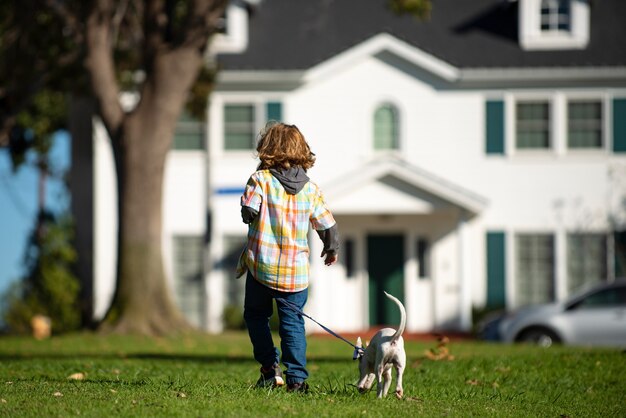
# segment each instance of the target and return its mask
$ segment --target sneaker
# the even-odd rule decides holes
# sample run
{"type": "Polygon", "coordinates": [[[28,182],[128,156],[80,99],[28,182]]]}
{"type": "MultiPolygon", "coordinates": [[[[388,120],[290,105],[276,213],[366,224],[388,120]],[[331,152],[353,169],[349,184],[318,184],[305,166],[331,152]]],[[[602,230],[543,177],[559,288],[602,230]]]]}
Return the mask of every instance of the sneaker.
{"type": "Polygon", "coordinates": [[[260,368],[261,375],[256,383],[256,388],[277,387],[282,386],[285,384],[280,366],[277,364],[275,364],[268,369],[260,368]]]}
{"type": "Polygon", "coordinates": [[[297,392],[308,393],[309,389],[309,386],[307,382],[303,381],[304,382],[292,383],[287,385],[287,391],[290,392],[297,392]]]}

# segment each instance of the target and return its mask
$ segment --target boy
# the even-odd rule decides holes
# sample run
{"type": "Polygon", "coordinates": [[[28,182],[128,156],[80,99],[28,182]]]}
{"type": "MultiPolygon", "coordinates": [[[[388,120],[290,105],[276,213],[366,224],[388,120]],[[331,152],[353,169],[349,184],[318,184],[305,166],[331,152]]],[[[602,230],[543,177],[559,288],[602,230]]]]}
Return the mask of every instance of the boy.
{"type": "MultiPolygon", "coordinates": [[[[326,206],[321,192],[317,185],[309,180],[306,171],[314,165],[315,157],[297,126],[278,123],[266,127],[260,138],[257,148],[260,163],[257,170],[250,178],[241,199],[241,213],[243,222],[249,225],[247,245],[240,259],[238,277],[247,272],[244,308],[244,317],[253,347],[254,357],[261,365],[261,376],[257,382],[257,387],[280,386],[285,384],[279,364],[280,354],[273,342],[268,323],[273,311],[273,298],[285,299],[302,310],[307,300],[309,267],[308,229],[311,224],[325,245],[321,255],[326,265],[336,263],[339,244],[336,222],[326,206]]],[[[306,342],[303,317],[278,299],[279,333],[281,341],[282,361],[286,368],[287,391],[307,391],[306,342]]]]}

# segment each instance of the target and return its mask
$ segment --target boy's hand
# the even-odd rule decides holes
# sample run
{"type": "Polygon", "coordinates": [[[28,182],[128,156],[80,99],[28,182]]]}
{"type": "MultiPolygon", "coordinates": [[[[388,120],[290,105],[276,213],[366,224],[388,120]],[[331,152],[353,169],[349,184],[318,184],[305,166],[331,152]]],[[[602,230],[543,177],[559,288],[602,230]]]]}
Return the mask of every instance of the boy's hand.
{"type": "Polygon", "coordinates": [[[325,265],[329,266],[335,263],[338,259],[337,255],[335,251],[328,252],[324,251],[322,251],[321,257],[327,256],[326,257],[324,261],[325,265]]]}

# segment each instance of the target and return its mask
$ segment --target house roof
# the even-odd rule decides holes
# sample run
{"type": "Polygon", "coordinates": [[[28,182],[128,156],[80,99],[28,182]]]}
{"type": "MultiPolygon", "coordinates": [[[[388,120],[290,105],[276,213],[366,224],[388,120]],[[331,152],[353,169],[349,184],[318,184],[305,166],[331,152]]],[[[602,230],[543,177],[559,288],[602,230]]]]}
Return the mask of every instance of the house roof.
{"type": "Polygon", "coordinates": [[[332,211],[337,214],[369,214],[373,213],[396,214],[428,214],[443,209],[453,207],[460,209],[472,216],[479,214],[487,205],[486,199],[469,190],[411,164],[400,158],[391,156],[377,158],[359,167],[351,173],[344,173],[325,188],[325,195],[333,201],[332,211]]]}
{"type": "Polygon", "coordinates": [[[518,3],[504,0],[434,0],[430,20],[420,21],[409,15],[399,16],[387,9],[383,0],[263,0],[258,6],[250,8],[249,46],[245,52],[238,54],[221,54],[218,58],[223,70],[306,70],[331,58],[380,33],[387,33],[451,65],[462,69],[479,68],[626,67],[626,26],[623,22],[626,11],[626,1],[620,0],[593,1],[591,5],[590,40],[587,48],[579,50],[549,51],[525,51],[519,45],[517,33],[518,3]]]}

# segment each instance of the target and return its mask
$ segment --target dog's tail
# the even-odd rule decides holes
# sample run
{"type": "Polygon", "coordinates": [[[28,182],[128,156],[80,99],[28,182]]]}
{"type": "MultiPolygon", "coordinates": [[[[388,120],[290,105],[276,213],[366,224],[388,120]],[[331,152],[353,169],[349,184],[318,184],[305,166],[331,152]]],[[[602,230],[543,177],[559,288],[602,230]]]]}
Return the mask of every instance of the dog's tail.
{"type": "Polygon", "coordinates": [[[401,318],[400,323],[396,332],[392,338],[392,341],[396,341],[403,333],[405,329],[406,323],[406,311],[402,303],[395,297],[391,295],[386,292],[383,293],[391,300],[396,303],[399,309],[401,314],[401,318]]]}

